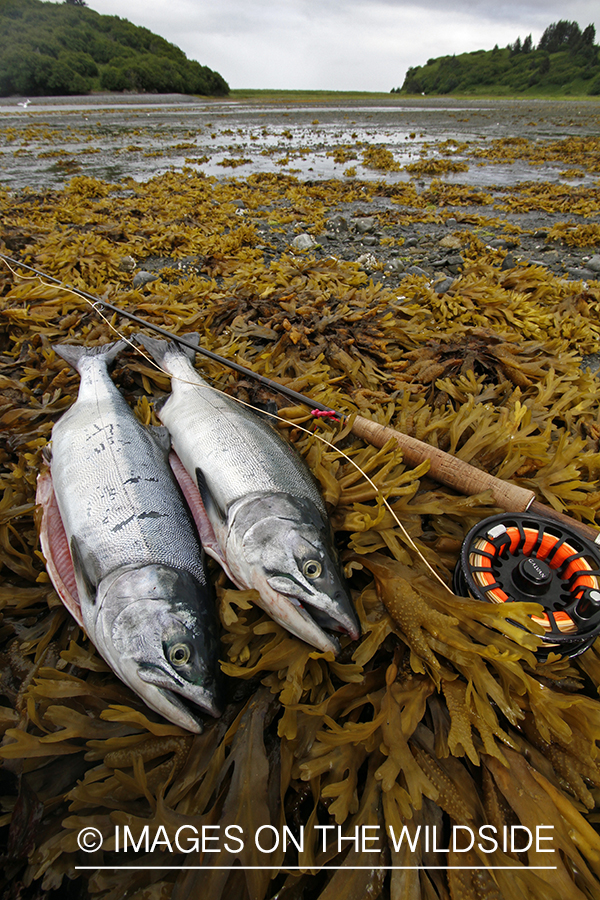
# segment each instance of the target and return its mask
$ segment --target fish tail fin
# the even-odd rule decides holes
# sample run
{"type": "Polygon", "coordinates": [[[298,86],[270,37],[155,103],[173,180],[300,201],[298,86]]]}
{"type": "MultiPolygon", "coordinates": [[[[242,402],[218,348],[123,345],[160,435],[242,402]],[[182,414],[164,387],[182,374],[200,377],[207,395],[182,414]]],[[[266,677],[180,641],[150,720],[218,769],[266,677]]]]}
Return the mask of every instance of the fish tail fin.
{"type": "Polygon", "coordinates": [[[107,366],[114,361],[116,357],[127,345],[126,341],[121,340],[114,342],[92,347],[88,347],[80,345],[58,344],[52,346],[53,351],[75,369],[79,372],[81,363],[84,359],[97,358],[102,358],[107,366]]]}
{"type": "MultiPolygon", "coordinates": [[[[158,364],[162,365],[168,352],[169,353],[184,354],[192,363],[195,359],[196,354],[193,349],[180,345],[173,341],[161,340],[150,337],[142,333],[137,333],[135,336],[136,340],[141,344],[158,364]]],[[[185,339],[198,345],[200,344],[200,335],[197,333],[184,334],[185,339]]]]}

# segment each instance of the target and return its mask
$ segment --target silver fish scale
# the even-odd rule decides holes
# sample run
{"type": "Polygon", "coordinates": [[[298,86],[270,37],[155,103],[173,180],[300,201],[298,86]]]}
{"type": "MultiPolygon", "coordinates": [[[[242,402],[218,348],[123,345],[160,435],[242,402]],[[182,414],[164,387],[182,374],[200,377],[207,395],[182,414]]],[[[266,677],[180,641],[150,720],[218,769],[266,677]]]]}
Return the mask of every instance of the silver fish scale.
{"type": "Polygon", "coordinates": [[[158,564],[187,570],[202,584],[206,583],[198,543],[189,515],[167,464],[165,451],[135,417],[113,384],[102,361],[89,359],[80,367],[81,381],[78,400],[54,427],[52,435],[52,477],[58,504],[69,540],[74,536],[86,562],[86,570],[92,572],[98,581],[120,566],[158,564]]]}
{"type": "MultiPolygon", "coordinates": [[[[184,463],[193,459],[201,460],[201,468],[212,497],[223,512],[235,501],[251,493],[260,492],[280,492],[311,501],[325,518],[326,512],[318,486],[303,460],[289,444],[266,422],[245,410],[243,406],[212,389],[194,372],[194,380],[198,378],[198,384],[189,384],[177,379],[173,380],[173,392],[160,411],[160,417],[171,433],[174,447],[184,463]],[[186,423],[185,429],[180,428],[182,422],[186,423]]],[[[186,374],[191,381],[190,366],[186,374]]]]}

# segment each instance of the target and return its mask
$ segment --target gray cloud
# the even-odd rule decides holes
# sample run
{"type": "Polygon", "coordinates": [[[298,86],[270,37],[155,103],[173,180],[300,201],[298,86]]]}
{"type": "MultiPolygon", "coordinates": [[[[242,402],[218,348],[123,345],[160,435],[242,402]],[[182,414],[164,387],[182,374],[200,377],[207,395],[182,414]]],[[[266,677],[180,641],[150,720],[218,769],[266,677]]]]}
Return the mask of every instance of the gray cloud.
{"type": "Polygon", "coordinates": [[[572,0],[567,11],[559,0],[505,0],[499,3],[477,0],[419,0],[418,4],[395,0],[221,0],[217,5],[213,0],[129,0],[125,8],[121,0],[88,0],[88,5],[100,13],[119,15],[151,29],[181,47],[188,56],[219,71],[233,87],[354,90],[387,90],[402,83],[407,67],[424,63],[429,57],[502,46],[530,33],[536,42],[547,25],[562,18],[578,21],[581,27],[593,22],[600,33],[600,11],[596,0],[572,0]]]}

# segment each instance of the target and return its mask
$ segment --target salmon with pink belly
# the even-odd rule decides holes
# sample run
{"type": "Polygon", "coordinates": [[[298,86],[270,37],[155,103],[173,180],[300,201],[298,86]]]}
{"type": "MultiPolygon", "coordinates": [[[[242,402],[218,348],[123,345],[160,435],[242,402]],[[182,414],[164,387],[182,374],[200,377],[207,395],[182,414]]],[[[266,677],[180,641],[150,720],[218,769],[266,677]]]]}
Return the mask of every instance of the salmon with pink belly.
{"type": "MultiPolygon", "coordinates": [[[[219,561],[233,582],[242,589],[255,589],[260,597],[255,602],[288,631],[320,650],[338,652],[340,646],[334,632],[347,633],[353,640],[359,637],[359,624],[337,559],[325,506],[316,482],[299,453],[262,417],[207,384],[192,366],[193,351],[139,333],[137,339],[163,369],[172,376],[172,391],[165,402],[156,406],[159,417],[170,433],[172,446],[192,482],[198,488],[209,521],[200,533],[205,551],[219,561]]],[[[197,335],[187,335],[186,339],[197,340],[197,335]]]]}
{"type": "Polygon", "coordinates": [[[42,506],[41,542],[49,574],[56,590],[117,676],[136,692],[147,705],[171,721],[193,732],[202,732],[204,712],[219,715],[218,635],[213,597],[205,575],[201,548],[192,519],[168,464],[169,440],[165,429],[147,430],[136,418],[110,377],[106,366],[126,344],[122,342],[93,348],[70,345],[54,346],[55,352],[77,369],[81,377],[77,402],[53,425],[50,470],[39,476],[37,500],[42,506]]]}

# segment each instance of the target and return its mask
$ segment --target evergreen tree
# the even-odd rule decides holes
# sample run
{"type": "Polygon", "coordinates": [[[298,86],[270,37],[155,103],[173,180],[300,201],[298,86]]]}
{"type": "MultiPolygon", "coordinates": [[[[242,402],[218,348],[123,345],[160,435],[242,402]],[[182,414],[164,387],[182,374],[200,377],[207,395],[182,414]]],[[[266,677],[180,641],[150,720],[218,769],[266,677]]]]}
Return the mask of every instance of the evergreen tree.
{"type": "Polygon", "coordinates": [[[538,49],[552,53],[573,48],[580,42],[582,35],[579,27],[577,23],[564,20],[554,23],[547,27],[542,36],[538,45],[538,49]]]}

